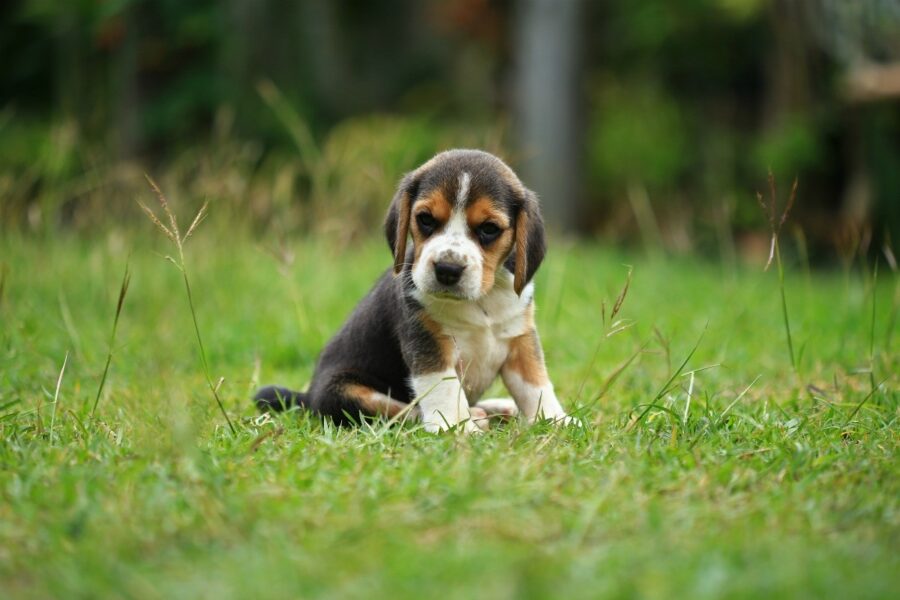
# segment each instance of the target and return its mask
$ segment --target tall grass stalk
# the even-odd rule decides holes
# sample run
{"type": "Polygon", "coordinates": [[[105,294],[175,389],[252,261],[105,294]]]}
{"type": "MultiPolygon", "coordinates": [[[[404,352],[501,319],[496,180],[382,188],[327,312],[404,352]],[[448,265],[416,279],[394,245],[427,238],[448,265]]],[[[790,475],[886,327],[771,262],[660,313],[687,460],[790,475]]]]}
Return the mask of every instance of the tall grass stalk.
{"type": "Polygon", "coordinates": [[[791,331],[788,308],[786,300],[784,270],[780,252],[780,245],[776,234],[773,238],[776,261],[778,271],[782,313],[789,355],[792,368],[796,371],[796,362],[791,331]]]}
{"type": "MultiPolygon", "coordinates": [[[[626,265],[628,270],[624,284],[612,307],[608,320],[606,313],[606,304],[605,300],[601,302],[601,320],[605,331],[603,335],[599,337],[593,353],[589,362],[583,379],[576,395],[576,403],[580,400],[585,385],[592,371],[603,340],[629,329],[635,323],[626,319],[617,320],[616,317],[620,311],[628,294],[632,278],[633,266],[626,265]]],[[[645,346],[643,346],[613,373],[604,385],[598,398],[602,396],[618,375],[644,350],[645,346]]]]}
{"type": "Polygon", "coordinates": [[[872,299],[869,339],[869,370],[870,386],[873,392],[875,388],[875,373],[874,375],[875,365],[874,343],[875,335],[876,309],[878,270],[879,264],[878,257],[876,256],[871,285],[871,301],[872,299]]]}
{"type": "Polygon", "coordinates": [[[779,218],[776,184],[773,173],[770,169],[768,174],[769,196],[769,202],[765,201],[761,193],[757,192],[757,199],[768,219],[771,234],[770,251],[765,270],[769,268],[774,258],[778,271],[782,313],[790,361],[793,370],[797,372],[797,362],[795,356],[785,289],[785,278],[783,264],[780,251],[779,237],[781,230],[789,215],[795,201],[799,180],[795,177],[787,202],[779,218]]]}
{"type": "Polygon", "coordinates": [[[202,367],[207,384],[219,409],[226,421],[232,434],[236,434],[236,430],[224,407],[218,392],[219,385],[213,383],[195,309],[192,291],[187,271],[183,246],[207,215],[208,201],[203,204],[186,232],[182,237],[176,217],[169,207],[168,203],[157,184],[148,176],[144,175],[153,190],[162,209],[169,221],[169,226],[164,225],[152,210],[138,200],[138,203],[150,220],[161,230],[177,249],[178,253],[177,260],[170,256],[165,257],[177,267],[182,275],[199,350],[202,367]]]}
{"type": "Polygon", "coordinates": [[[94,416],[106,382],[111,363],[118,325],[124,302],[129,286],[131,276],[129,270],[128,262],[126,260],[126,265],[120,289],[110,338],[108,346],[108,352],[105,364],[91,412],[91,416],[94,416]]]}

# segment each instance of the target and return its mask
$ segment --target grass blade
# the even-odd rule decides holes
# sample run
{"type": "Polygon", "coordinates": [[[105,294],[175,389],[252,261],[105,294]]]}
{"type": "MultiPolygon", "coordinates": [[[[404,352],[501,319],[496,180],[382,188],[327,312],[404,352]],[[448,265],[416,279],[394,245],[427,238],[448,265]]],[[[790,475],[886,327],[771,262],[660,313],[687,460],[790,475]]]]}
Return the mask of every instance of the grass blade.
{"type": "Polygon", "coordinates": [[[758,375],[728,406],[727,406],[719,416],[718,422],[721,423],[724,418],[731,409],[743,398],[762,376],[763,375],[758,375]]]}
{"type": "Polygon", "coordinates": [[[877,389],[887,381],[891,377],[884,377],[878,384],[874,386],[864,398],[857,404],[844,423],[842,427],[846,427],[852,420],[855,416],[861,409],[866,402],[872,397],[877,389]]]}
{"type": "Polygon", "coordinates": [[[604,382],[595,399],[595,402],[604,396],[612,385],[619,377],[632,363],[632,362],[646,350],[647,344],[644,344],[636,351],[631,355],[610,374],[604,382]]]}
{"type": "Polygon", "coordinates": [[[50,437],[50,444],[53,445],[54,437],[55,418],[59,399],[59,394],[68,359],[69,353],[67,350],[60,372],[58,376],[53,399],[53,408],[51,412],[50,437]]]}
{"type": "Polygon", "coordinates": [[[688,421],[690,408],[691,404],[694,387],[695,379],[695,375],[696,371],[692,371],[688,374],[690,375],[689,386],[687,392],[687,399],[685,405],[684,412],[682,420],[682,426],[686,427],[688,421]]]}
{"type": "Polygon", "coordinates": [[[214,385],[211,378],[207,359],[195,310],[192,293],[186,269],[182,257],[181,269],[185,286],[191,314],[199,350],[202,365],[207,383],[219,409],[226,421],[232,434],[237,434],[236,430],[231,420],[226,411],[218,393],[218,386],[214,385]]]}
{"type": "Polygon", "coordinates": [[[125,269],[120,289],[110,338],[108,348],[108,352],[104,368],[92,408],[91,415],[93,417],[95,413],[106,382],[112,359],[118,324],[130,282],[131,274],[130,276],[128,261],[126,261],[125,269]]]}

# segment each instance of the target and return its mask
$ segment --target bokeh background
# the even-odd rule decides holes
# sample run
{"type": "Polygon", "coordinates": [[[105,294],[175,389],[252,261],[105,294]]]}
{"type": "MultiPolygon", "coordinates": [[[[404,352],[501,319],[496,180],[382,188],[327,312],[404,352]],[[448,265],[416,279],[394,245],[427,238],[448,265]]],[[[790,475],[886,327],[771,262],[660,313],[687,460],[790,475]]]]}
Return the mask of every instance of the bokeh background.
{"type": "Polygon", "coordinates": [[[829,262],[857,251],[879,252],[900,229],[900,3],[896,0],[413,0],[12,0],[0,4],[0,227],[47,233],[64,229],[92,233],[111,227],[147,226],[134,201],[149,194],[143,173],[153,175],[170,198],[192,206],[209,199],[214,218],[282,235],[327,234],[353,240],[374,232],[398,178],[439,150],[456,146],[480,147],[503,155],[542,197],[548,221],[560,232],[646,248],[649,252],[700,253],[735,262],[750,257],[765,261],[768,231],[755,197],[771,168],[784,198],[794,176],[801,182],[790,224],[794,247],[815,262],[829,262]]]}

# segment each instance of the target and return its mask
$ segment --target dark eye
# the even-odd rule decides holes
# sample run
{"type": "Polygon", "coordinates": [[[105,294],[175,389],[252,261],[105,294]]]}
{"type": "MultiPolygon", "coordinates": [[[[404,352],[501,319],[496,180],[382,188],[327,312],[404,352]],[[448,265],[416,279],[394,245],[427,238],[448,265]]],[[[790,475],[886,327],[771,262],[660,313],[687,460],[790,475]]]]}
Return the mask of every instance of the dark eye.
{"type": "Polygon", "coordinates": [[[483,245],[487,245],[496,239],[502,232],[501,228],[492,222],[484,222],[476,228],[476,233],[480,241],[483,245]]]}
{"type": "Polygon", "coordinates": [[[420,230],[423,235],[427,236],[434,232],[438,224],[437,220],[429,213],[424,212],[416,215],[416,220],[420,230]]]}

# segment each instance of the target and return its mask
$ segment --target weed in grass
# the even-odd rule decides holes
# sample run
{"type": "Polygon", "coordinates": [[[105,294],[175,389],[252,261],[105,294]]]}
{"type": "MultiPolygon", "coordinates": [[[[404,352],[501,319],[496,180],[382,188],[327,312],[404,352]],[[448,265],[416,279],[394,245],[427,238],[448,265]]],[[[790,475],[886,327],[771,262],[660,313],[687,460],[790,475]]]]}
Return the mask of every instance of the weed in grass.
{"type": "Polygon", "coordinates": [[[187,271],[184,252],[184,245],[205,217],[209,202],[205,202],[196,215],[186,233],[182,236],[179,229],[176,216],[169,207],[164,195],[156,184],[150,177],[146,176],[147,181],[153,190],[163,211],[169,220],[169,227],[163,224],[153,211],[139,201],[139,205],[148,217],[166,236],[175,246],[178,252],[177,260],[169,256],[165,257],[178,268],[182,275],[197,342],[205,379],[219,409],[226,421],[232,434],[236,435],[236,430],[226,411],[218,393],[218,389],[222,382],[222,377],[215,385],[212,380],[193,301],[193,296],[187,271]]]}
{"type": "MultiPolygon", "coordinates": [[[[624,331],[633,326],[634,322],[627,319],[616,319],[624,303],[631,285],[633,270],[632,266],[627,266],[626,278],[622,288],[614,302],[608,319],[606,313],[606,303],[605,299],[601,301],[601,320],[604,330],[599,338],[592,354],[575,399],[576,405],[581,398],[585,384],[592,373],[600,348],[604,340],[624,331]]],[[[609,375],[595,398],[594,403],[602,397],[612,384],[643,350],[643,345],[639,350],[617,368],[609,375]]]]}
{"type": "Polygon", "coordinates": [[[105,364],[91,411],[91,417],[95,415],[106,381],[110,367],[112,359],[118,325],[124,302],[129,286],[131,277],[128,266],[128,262],[126,260],[126,267],[120,287],[112,329],[109,341],[108,350],[105,364]]]}
{"type": "Polygon", "coordinates": [[[797,367],[794,350],[785,291],[785,277],[779,243],[779,234],[789,215],[795,201],[799,181],[795,177],[786,205],[778,218],[778,202],[775,178],[770,169],[768,176],[769,192],[770,197],[768,203],[764,200],[762,194],[757,191],[757,199],[762,209],[767,216],[771,234],[770,251],[765,270],[769,268],[774,257],[777,265],[783,318],[788,350],[792,368],[796,371],[797,367]]]}
{"type": "Polygon", "coordinates": [[[699,347],[708,328],[708,322],[697,341],[679,367],[669,378],[649,403],[635,406],[634,411],[641,408],[645,409],[639,415],[633,416],[626,427],[626,430],[630,431],[646,417],[654,408],[666,411],[672,413],[677,419],[678,415],[666,407],[662,406],[658,403],[672,388],[674,382],[684,371],[684,369],[699,347]]]}

